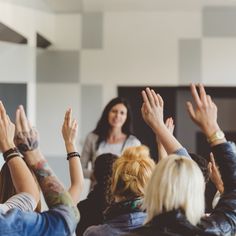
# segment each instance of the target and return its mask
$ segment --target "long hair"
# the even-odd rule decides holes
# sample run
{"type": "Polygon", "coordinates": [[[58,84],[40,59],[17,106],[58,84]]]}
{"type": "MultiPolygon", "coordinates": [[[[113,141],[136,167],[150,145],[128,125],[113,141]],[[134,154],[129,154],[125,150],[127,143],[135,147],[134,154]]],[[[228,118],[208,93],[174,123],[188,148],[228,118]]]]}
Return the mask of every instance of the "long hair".
{"type": "Polygon", "coordinates": [[[106,153],[98,156],[95,161],[94,169],[93,174],[95,178],[96,182],[95,188],[100,194],[101,200],[100,204],[104,207],[101,208],[105,209],[113,200],[113,197],[111,193],[111,180],[113,163],[117,160],[118,156],[110,153],[106,153]]]}
{"type": "Polygon", "coordinates": [[[171,155],[166,158],[160,161],[157,165],[154,171],[151,179],[147,186],[146,193],[144,199],[144,206],[147,212],[147,218],[146,222],[152,221],[153,217],[162,213],[178,209],[181,209],[185,214],[187,218],[193,225],[197,224],[204,213],[204,193],[205,187],[204,178],[202,173],[198,166],[194,161],[189,158],[182,156],[175,155],[171,155]]]}
{"type": "MultiPolygon", "coordinates": [[[[5,202],[11,197],[16,194],[17,194],[12,180],[10,170],[7,164],[8,163],[4,163],[0,172],[0,203],[4,203],[5,202]]],[[[41,201],[39,201],[37,206],[36,207],[35,211],[37,212],[41,212],[41,201]]],[[[40,188],[36,177],[33,171],[29,168],[35,180],[38,185],[39,191],[40,189],[40,188]]]]}
{"type": "Polygon", "coordinates": [[[111,127],[108,121],[108,115],[112,108],[113,107],[118,104],[122,104],[126,107],[127,111],[127,117],[125,122],[122,127],[122,132],[126,134],[127,135],[129,135],[133,133],[132,120],[132,116],[130,106],[128,103],[128,101],[123,98],[119,97],[115,97],[117,98],[112,99],[105,107],[99,120],[96,127],[92,132],[98,135],[97,148],[101,142],[107,139],[109,132],[111,127]]]}
{"type": "Polygon", "coordinates": [[[151,159],[150,154],[148,147],[142,145],[135,147],[129,147],[125,149],[121,157],[116,160],[113,166],[112,183],[112,192],[114,196],[125,198],[127,200],[132,199],[138,197],[144,197],[145,188],[152,174],[155,164],[153,160],[151,159]]]}

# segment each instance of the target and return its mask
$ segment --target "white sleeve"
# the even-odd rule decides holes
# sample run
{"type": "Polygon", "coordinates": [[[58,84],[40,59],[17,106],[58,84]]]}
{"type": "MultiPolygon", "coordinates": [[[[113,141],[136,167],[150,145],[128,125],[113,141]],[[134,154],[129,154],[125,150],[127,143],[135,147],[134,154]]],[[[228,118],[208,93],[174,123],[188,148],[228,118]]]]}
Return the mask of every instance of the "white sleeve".
{"type": "Polygon", "coordinates": [[[37,204],[35,200],[32,195],[31,195],[27,193],[21,193],[17,194],[8,199],[4,204],[0,204],[0,208],[2,212],[6,212],[11,209],[13,208],[17,208],[23,211],[34,211],[34,208],[35,210],[37,204]]]}

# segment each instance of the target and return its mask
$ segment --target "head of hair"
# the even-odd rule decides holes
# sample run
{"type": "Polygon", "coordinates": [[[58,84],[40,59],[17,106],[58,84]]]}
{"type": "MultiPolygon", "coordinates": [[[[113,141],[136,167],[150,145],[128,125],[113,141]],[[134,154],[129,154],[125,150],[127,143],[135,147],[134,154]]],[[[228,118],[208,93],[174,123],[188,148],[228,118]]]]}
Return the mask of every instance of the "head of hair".
{"type": "Polygon", "coordinates": [[[127,111],[127,117],[125,122],[122,127],[122,132],[128,135],[132,134],[132,116],[130,106],[127,100],[121,97],[118,97],[114,98],[106,105],[98,122],[96,127],[93,131],[93,133],[97,134],[99,138],[98,137],[97,146],[103,141],[106,140],[107,137],[109,133],[111,127],[108,121],[108,115],[111,110],[114,106],[118,104],[122,104],[126,107],[127,111]]]}
{"type": "Polygon", "coordinates": [[[147,217],[146,222],[152,221],[153,217],[162,213],[170,211],[179,209],[184,212],[186,217],[193,225],[197,224],[204,213],[204,195],[205,185],[203,176],[201,171],[198,166],[194,161],[189,158],[182,156],[175,155],[171,155],[166,158],[160,161],[157,165],[149,182],[147,186],[146,193],[144,199],[144,206],[147,212],[147,217]]]}
{"type": "Polygon", "coordinates": [[[94,188],[100,193],[100,204],[104,206],[103,209],[113,201],[113,198],[111,192],[111,184],[112,168],[113,164],[118,157],[119,156],[109,153],[105,153],[98,156],[95,161],[94,169],[93,174],[96,181],[96,184],[94,188]]]}
{"type": "Polygon", "coordinates": [[[151,176],[155,165],[154,161],[151,159],[150,154],[148,147],[142,145],[135,147],[130,147],[126,148],[121,156],[115,162],[113,166],[112,183],[112,192],[114,196],[119,197],[126,200],[132,199],[138,197],[144,197],[145,187],[151,176]]]}
{"type": "Polygon", "coordinates": [[[203,174],[205,181],[206,184],[209,180],[209,175],[210,175],[208,167],[208,161],[203,157],[197,154],[193,153],[189,153],[190,157],[191,155],[192,160],[194,160],[198,165],[203,174]]]}
{"type": "MultiPolygon", "coordinates": [[[[0,174],[0,203],[4,203],[5,202],[11,197],[17,193],[12,180],[10,170],[7,164],[8,163],[4,163],[1,169],[0,174]]],[[[41,201],[39,201],[37,206],[35,210],[37,212],[41,212],[41,201]]],[[[33,176],[37,184],[38,184],[38,188],[40,189],[37,179],[33,171],[30,169],[33,176]]]]}

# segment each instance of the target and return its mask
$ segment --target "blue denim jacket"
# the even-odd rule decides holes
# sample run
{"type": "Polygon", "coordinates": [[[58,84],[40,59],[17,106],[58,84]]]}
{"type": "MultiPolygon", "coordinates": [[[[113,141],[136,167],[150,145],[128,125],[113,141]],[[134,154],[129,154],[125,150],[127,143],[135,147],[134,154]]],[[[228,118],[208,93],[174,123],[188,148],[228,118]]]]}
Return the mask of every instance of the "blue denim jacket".
{"type": "Polygon", "coordinates": [[[24,212],[20,210],[15,208],[10,210],[5,213],[0,213],[0,235],[21,236],[27,235],[44,236],[61,236],[72,235],[78,222],[76,218],[72,208],[67,207],[62,205],[41,213],[31,212],[24,212]]]}
{"type": "Polygon", "coordinates": [[[132,212],[134,213],[125,214],[118,216],[113,219],[106,221],[106,223],[101,225],[93,226],[89,227],[85,232],[83,235],[86,236],[118,236],[131,231],[131,230],[136,228],[142,226],[146,217],[146,213],[142,212],[132,212]]]}

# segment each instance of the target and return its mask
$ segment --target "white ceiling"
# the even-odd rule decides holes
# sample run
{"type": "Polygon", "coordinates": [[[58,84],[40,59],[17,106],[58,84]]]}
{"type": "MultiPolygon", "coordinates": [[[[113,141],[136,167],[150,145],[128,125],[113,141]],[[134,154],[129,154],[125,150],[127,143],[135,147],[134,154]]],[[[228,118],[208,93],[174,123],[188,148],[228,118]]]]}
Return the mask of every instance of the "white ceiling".
{"type": "Polygon", "coordinates": [[[180,11],[178,10],[187,11],[192,11],[201,9],[204,5],[236,5],[236,0],[0,0],[0,2],[7,2],[19,5],[30,7],[44,11],[59,13],[77,13],[87,11],[149,11],[180,11]]]}

